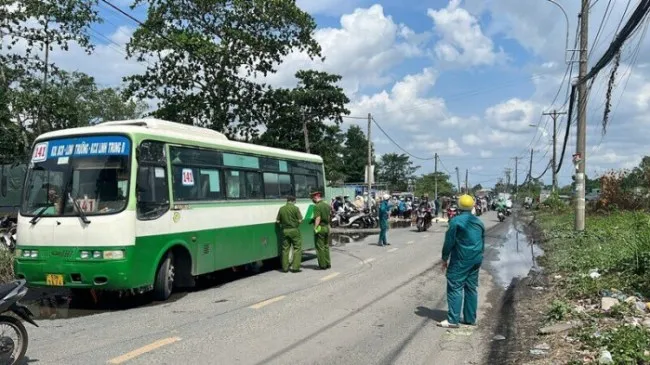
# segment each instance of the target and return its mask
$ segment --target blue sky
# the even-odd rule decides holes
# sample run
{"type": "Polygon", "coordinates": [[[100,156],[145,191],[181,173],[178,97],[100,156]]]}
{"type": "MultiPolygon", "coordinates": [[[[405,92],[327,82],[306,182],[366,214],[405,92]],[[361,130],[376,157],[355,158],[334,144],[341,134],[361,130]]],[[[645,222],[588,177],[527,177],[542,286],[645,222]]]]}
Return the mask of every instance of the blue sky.
{"type": "MultiPolygon", "coordinates": [[[[314,37],[321,43],[326,62],[315,62],[300,54],[290,54],[278,68],[278,73],[264,80],[274,86],[293,86],[295,71],[302,68],[315,68],[343,75],[342,84],[352,101],[349,106],[354,116],[365,116],[368,112],[398,144],[416,156],[430,157],[437,151],[444,166],[451,172],[457,166],[462,171],[469,169],[470,183],[492,186],[508,167],[514,169],[514,156],[520,157],[519,182],[526,177],[530,148],[534,150],[533,176],[539,175],[549,163],[551,124],[540,114],[553,108],[566,109],[565,46],[567,27],[560,9],[546,0],[467,0],[437,1],[298,0],[298,5],[313,15],[319,25],[314,37]],[[559,97],[552,103],[559,89],[559,97]],[[538,128],[528,126],[540,123],[538,128]]],[[[587,174],[592,176],[607,169],[634,167],[647,152],[644,131],[650,131],[650,72],[648,66],[648,40],[639,31],[625,46],[615,88],[609,132],[603,137],[600,130],[609,67],[593,83],[588,107],[587,174]]],[[[62,67],[88,72],[103,86],[120,86],[122,76],[144,71],[147,65],[124,59],[124,46],[135,27],[135,23],[105,6],[101,8],[105,23],[93,26],[93,40],[98,45],[94,55],[85,56],[77,49],[55,52],[54,58],[62,67]]],[[[596,2],[590,13],[590,44],[596,43],[589,64],[597,60],[613,38],[621,17],[627,19],[636,1],[625,11],[628,0],[601,1],[596,2]]],[[[572,127],[564,165],[559,175],[561,185],[571,182],[571,156],[575,150],[575,127],[572,127]]],[[[560,1],[569,15],[569,44],[573,49],[579,1],[560,1]]],[[[372,140],[380,154],[400,151],[375,127],[372,140]]],[[[116,4],[140,19],[145,18],[145,8],[128,10],[126,0],[117,0],[116,4]]],[[[433,171],[433,161],[414,161],[423,173],[433,171]]],[[[566,121],[561,118],[558,135],[563,138],[566,121]]],[[[365,129],[365,123],[350,119],[342,127],[358,123],[365,129]]],[[[551,177],[548,172],[542,179],[549,184],[551,177]]]]}

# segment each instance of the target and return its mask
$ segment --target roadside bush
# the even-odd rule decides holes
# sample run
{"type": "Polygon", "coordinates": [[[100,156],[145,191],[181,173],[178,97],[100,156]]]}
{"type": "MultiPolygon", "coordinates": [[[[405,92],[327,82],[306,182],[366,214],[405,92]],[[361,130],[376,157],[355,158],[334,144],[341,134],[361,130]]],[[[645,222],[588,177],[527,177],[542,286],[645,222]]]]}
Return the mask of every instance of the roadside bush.
{"type": "Polygon", "coordinates": [[[6,250],[0,250],[0,283],[6,283],[13,280],[14,278],[13,265],[14,255],[10,252],[6,250]]]}
{"type": "Polygon", "coordinates": [[[548,212],[539,217],[541,227],[545,232],[547,254],[544,258],[544,263],[549,270],[566,273],[566,279],[563,284],[569,297],[596,297],[601,289],[616,288],[623,291],[636,292],[650,298],[650,215],[638,212],[616,212],[605,215],[588,215],[586,224],[587,230],[583,233],[573,233],[573,214],[560,214],[548,212]],[[601,276],[597,279],[591,279],[589,272],[596,269],[601,276]]]}
{"type": "Polygon", "coordinates": [[[611,353],[615,364],[647,364],[650,360],[650,356],[644,355],[644,352],[650,348],[650,331],[644,327],[638,326],[625,325],[603,330],[598,337],[592,334],[598,329],[594,328],[584,328],[580,337],[583,342],[589,347],[595,350],[602,348],[608,349],[611,353]]]}
{"type": "Polygon", "coordinates": [[[569,212],[570,208],[564,201],[560,199],[558,192],[553,192],[544,202],[540,204],[540,209],[555,212],[569,212]]]}
{"type": "Polygon", "coordinates": [[[645,196],[634,191],[637,186],[630,186],[629,178],[630,172],[625,170],[611,171],[604,174],[601,178],[601,187],[599,200],[593,204],[594,211],[608,212],[620,210],[647,210],[650,208],[649,199],[645,196]]]}

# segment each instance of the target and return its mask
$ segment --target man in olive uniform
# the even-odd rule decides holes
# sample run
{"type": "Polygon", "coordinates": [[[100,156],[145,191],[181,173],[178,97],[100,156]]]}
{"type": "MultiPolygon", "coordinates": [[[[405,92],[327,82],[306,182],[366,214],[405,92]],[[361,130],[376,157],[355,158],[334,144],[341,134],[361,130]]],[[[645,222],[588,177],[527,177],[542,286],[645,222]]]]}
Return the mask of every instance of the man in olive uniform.
{"type": "Polygon", "coordinates": [[[318,265],[321,270],[325,270],[331,268],[331,264],[329,246],[329,226],[331,213],[329,205],[322,200],[322,195],[319,191],[312,193],[312,200],[315,204],[313,212],[314,219],[313,224],[314,222],[315,243],[317,254],[318,265]]]}
{"type": "Polygon", "coordinates": [[[287,204],[281,207],[278,212],[276,220],[282,229],[283,236],[282,253],[281,263],[283,272],[288,272],[290,264],[289,259],[289,252],[293,246],[293,259],[291,265],[291,272],[300,272],[302,253],[302,240],[299,226],[303,219],[299,208],[295,206],[296,198],[290,195],[287,199],[287,204]]]}

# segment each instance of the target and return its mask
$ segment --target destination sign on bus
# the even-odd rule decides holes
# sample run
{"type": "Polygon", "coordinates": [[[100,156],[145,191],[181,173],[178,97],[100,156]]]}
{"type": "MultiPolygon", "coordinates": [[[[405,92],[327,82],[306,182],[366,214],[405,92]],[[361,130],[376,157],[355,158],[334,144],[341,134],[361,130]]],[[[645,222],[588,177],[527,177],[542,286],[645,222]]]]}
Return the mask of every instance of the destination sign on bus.
{"type": "Polygon", "coordinates": [[[39,143],[35,145],[32,158],[32,162],[41,162],[51,158],[69,157],[119,155],[128,155],[130,151],[130,142],[128,138],[121,136],[95,136],[91,137],[86,137],[62,139],[39,143]]]}

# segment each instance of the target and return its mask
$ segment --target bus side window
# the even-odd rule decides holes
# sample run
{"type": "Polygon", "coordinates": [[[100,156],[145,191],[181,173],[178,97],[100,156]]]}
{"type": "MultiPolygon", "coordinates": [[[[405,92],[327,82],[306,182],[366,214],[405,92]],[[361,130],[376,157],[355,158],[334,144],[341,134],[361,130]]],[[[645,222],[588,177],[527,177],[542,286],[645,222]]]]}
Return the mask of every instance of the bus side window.
{"type": "Polygon", "coordinates": [[[138,164],[136,184],[137,210],[137,217],[141,220],[151,220],[159,218],[167,212],[170,205],[164,142],[145,141],[140,144],[140,151],[146,151],[146,153],[140,153],[138,164]]]}

